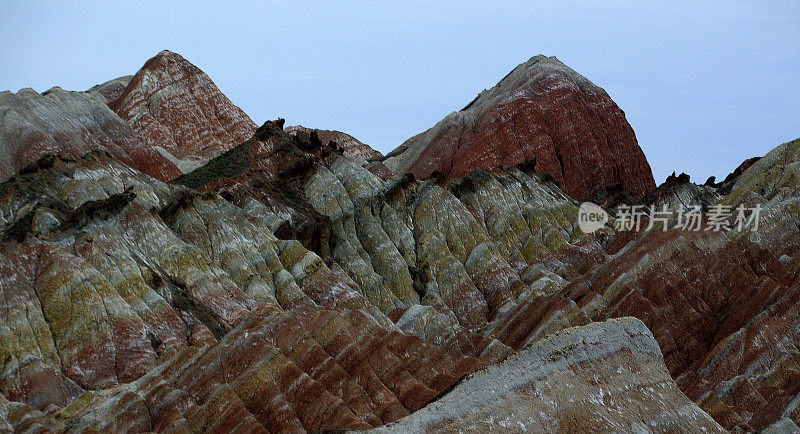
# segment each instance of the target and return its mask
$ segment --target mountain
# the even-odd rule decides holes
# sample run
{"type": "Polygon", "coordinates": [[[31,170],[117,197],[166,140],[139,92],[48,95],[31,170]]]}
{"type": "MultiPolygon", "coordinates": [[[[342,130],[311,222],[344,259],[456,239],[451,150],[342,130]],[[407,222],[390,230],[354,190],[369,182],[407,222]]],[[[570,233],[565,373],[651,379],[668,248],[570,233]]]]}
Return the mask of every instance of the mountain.
{"type": "Polygon", "coordinates": [[[483,368],[470,375],[445,396],[401,421],[378,428],[377,432],[420,433],[435,431],[462,432],[546,432],[557,431],[580,432],[631,432],[642,431],[665,432],[725,432],[711,417],[698,408],[682,394],[661,363],[661,351],[644,324],[637,320],[629,318],[593,324],[554,333],[498,363],[483,368]],[[662,401],[675,402],[675,408],[663,408],[662,401]]]}
{"type": "MultiPolygon", "coordinates": [[[[463,176],[438,174],[422,180],[409,171],[396,176],[357,153],[368,149],[331,140],[320,129],[286,128],[280,119],[266,122],[235,144],[221,143],[202,166],[176,177],[161,179],[98,146],[81,155],[66,139],[0,184],[0,431],[293,432],[379,428],[389,431],[467,430],[646,431],[798,430],[800,423],[800,261],[800,140],[783,144],[762,158],[748,160],[721,183],[692,184],[688,175],[672,176],[658,188],[636,198],[618,182],[597,192],[608,207],[621,203],[674,206],[696,200],[704,206],[761,206],[760,226],[744,232],[655,228],[624,231],[608,226],[588,235],[578,225],[579,203],[531,158],[510,166],[475,167],[463,176]]],[[[138,82],[121,78],[63,99],[67,109],[89,99],[92,109],[118,120],[144,150],[154,147],[110,109],[138,82]]],[[[62,120],[50,109],[40,129],[79,122],[92,132],[95,119],[64,109],[62,120]]],[[[161,125],[190,130],[183,117],[165,117],[161,125]]],[[[161,52],[160,61],[181,72],[177,55],[161,52]]],[[[195,96],[171,94],[174,101],[194,101],[195,96]]],[[[189,142],[185,155],[200,158],[189,142]]]]}
{"type": "Polygon", "coordinates": [[[244,112],[230,101],[217,87],[206,74],[178,54],[165,50],[147,61],[141,69],[132,77],[124,90],[112,104],[113,110],[135,130],[139,133],[143,140],[164,155],[185,173],[198,167],[217,155],[249,138],[257,127],[244,112]]]}
{"type": "Polygon", "coordinates": [[[164,181],[172,179],[181,174],[176,166],[145,141],[123,120],[110,110],[101,94],[92,92],[68,92],[57,87],[41,94],[31,89],[23,89],[16,93],[0,92],[0,179],[5,180],[27,165],[48,154],[59,152],[79,156],[94,150],[105,150],[121,162],[164,181]]]}
{"type": "Polygon", "coordinates": [[[149,60],[135,75],[121,77],[93,87],[85,92],[68,92],[57,87],[40,94],[28,88],[16,93],[0,92],[0,179],[6,179],[25,166],[50,153],[69,153],[76,157],[100,148],[130,166],[164,181],[170,180],[201,165],[251,136],[257,127],[246,114],[223,95],[207,75],[176,53],[164,51],[149,60]]]}
{"type": "MultiPolygon", "coordinates": [[[[0,309],[8,320],[3,338],[4,375],[0,380],[2,396],[42,422],[73,430],[161,430],[175,423],[191,431],[362,428],[381,425],[412,413],[470,372],[567,326],[589,324],[575,303],[555,294],[567,281],[535,264],[537,258],[570,242],[576,204],[541,175],[516,168],[477,173],[446,186],[409,179],[380,180],[341,150],[295,139],[282,131],[282,122],[268,122],[249,140],[217,158],[242,158],[243,148],[251,151],[228,173],[205,168],[166,185],[97,151],[77,159],[65,156],[48,157],[0,187],[0,208],[9,221],[0,228],[3,239],[0,266],[4,296],[0,309]],[[284,228],[306,224],[299,216],[317,213],[327,225],[327,249],[313,252],[284,228]],[[200,178],[199,192],[179,185],[200,178]],[[509,218],[508,225],[497,225],[499,217],[509,218]]],[[[687,403],[670,398],[655,407],[675,412],[687,403]]],[[[585,363],[603,365],[604,359],[585,363]]]]}
{"type": "Polygon", "coordinates": [[[490,90],[485,90],[460,111],[452,113],[430,129],[411,138],[387,155],[383,163],[396,174],[410,172],[423,179],[438,171],[448,177],[464,176],[475,168],[509,167],[535,157],[537,170],[551,174],[569,195],[580,200],[617,182],[636,198],[643,196],[655,187],[651,169],[622,110],[613,102],[606,92],[553,57],[539,55],[518,66],[490,90]]]}

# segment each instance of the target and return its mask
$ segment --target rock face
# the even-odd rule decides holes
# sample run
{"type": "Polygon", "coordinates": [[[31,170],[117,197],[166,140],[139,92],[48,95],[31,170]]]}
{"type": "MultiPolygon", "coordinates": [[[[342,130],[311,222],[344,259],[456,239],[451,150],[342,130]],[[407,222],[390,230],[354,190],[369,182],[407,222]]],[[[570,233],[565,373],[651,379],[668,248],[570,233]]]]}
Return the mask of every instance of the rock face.
{"type": "Polygon", "coordinates": [[[561,184],[565,192],[579,200],[618,182],[637,199],[655,187],[651,169],[624,114],[604,91],[553,57],[540,56],[532,58],[514,69],[492,89],[484,91],[461,111],[452,113],[432,128],[409,139],[382,162],[397,175],[408,171],[424,179],[436,171],[449,177],[465,175],[475,168],[509,167],[535,157],[537,170],[549,173],[561,184]]]}
{"type": "Polygon", "coordinates": [[[345,152],[356,158],[361,157],[367,160],[373,160],[382,157],[382,154],[369,146],[361,142],[351,135],[339,131],[331,130],[312,129],[300,125],[296,126],[291,126],[286,128],[286,132],[293,135],[299,132],[304,132],[308,134],[315,130],[320,140],[324,144],[333,141],[343,148],[345,152]]]}
{"type": "Polygon", "coordinates": [[[725,432],[716,422],[682,394],[664,366],[658,345],[642,322],[627,318],[563,330],[537,342],[502,361],[473,373],[445,395],[421,410],[397,422],[374,431],[381,432],[588,432],[725,432]]]}
{"type": "Polygon", "coordinates": [[[588,321],[572,302],[553,294],[567,282],[547,269],[532,269],[527,265],[546,252],[552,253],[569,241],[575,203],[541,176],[518,169],[481,171],[443,186],[406,177],[384,182],[338,148],[290,137],[279,122],[269,122],[251,138],[180,181],[195,180],[206,193],[163,183],[114,161],[106,152],[94,152],[78,159],[68,156],[46,157],[1,186],[0,271],[5,323],[0,343],[4,362],[0,391],[6,399],[45,422],[75,430],[160,430],[174,423],[189,430],[311,430],[373,427],[404,417],[430,401],[465,374],[551,332],[588,321]],[[325,241],[304,238],[312,252],[297,238],[311,215],[328,224],[325,241]],[[539,315],[530,315],[549,303],[556,307],[539,315]]]}
{"type": "Polygon", "coordinates": [[[799,191],[800,139],[780,146],[755,163],[737,177],[731,192],[715,203],[736,207],[742,204],[762,207],[758,229],[742,232],[662,230],[639,233],[622,233],[604,249],[610,260],[570,282],[561,295],[575,302],[590,319],[595,320],[631,315],[640,318],[652,331],[662,350],[667,368],[685,393],[727,429],[759,430],[773,423],[798,424],[800,417],[794,403],[800,391],[800,309],[800,266],[797,259],[800,248],[799,191]]]}
{"type": "Polygon", "coordinates": [[[719,202],[725,191],[729,191],[731,183],[727,182],[718,184],[706,182],[703,186],[690,182],[690,176],[684,173],[677,175],[673,172],[662,184],[644,196],[638,199],[633,198],[620,184],[615,184],[597,192],[589,197],[587,201],[597,204],[608,210],[614,210],[621,205],[631,206],[636,205],[642,206],[649,210],[652,206],[659,210],[665,207],[671,210],[675,210],[692,205],[699,205],[704,211],[719,202]]]}
{"type": "Polygon", "coordinates": [[[314,133],[306,140],[282,131],[283,120],[264,124],[251,139],[211,161],[208,165],[176,180],[186,186],[216,192],[245,208],[253,197],[270,199],[261,201],[281,218],[271,225],[299,240],[309,249],[336,262],[346,279],[353,282],[370,302],[387,315],[420,303],[434,307],[457,324],[469,328],[485,325],[504,308],[509,308],[525,288],[522,278],[528,263],[543,252],[551,252],[571,238],[575,203],[539,174],[514,169],[493,172],[477,170],[469,176],[441,186],[431,181],[418,183],[411,175],[390,181],[382,180],[345,154],[343,148],[324,145],[314,133]]]}
{"type": "Polygon", "coordinates": [[[161,152],[172,161],[184,172],[189,172],[216,156],[249,138],[257,127],[244,112],[223,95],[207,75],[178,54],[165,50],[149,60],[133,77],[123,92],[112,105],[115,112],[140,134],[143,140],[161,152]]]}
{"type": "Polygon", "coordinates": [[[682,390],[726,428],[759,429],[777,419],[800,389],[797,340],[800,333],[797,308],[800,296],[797,276],[773,254],[743,237],[730,237],[691,232],[679,233],[655,231],[647,234],[614,256],[612,260],[566,286],[565,296],[575,301],[592,320],[632,315],[642,319],[653,332],[664,354],[666,365],[682,390]]]}
{"type": "Polygon", "coordinates": [[[56,87],[42,94],[30,89],[22,89],[18,93],[0,92],[0,179],[4,181],[26,165],[50,153],[61,152],[79,156],[91,151],[100,149],[108,152],[121,162],[164,181],[177,177],[181,173],[176,166],[147,143],[125,122],[107,107],[105,98],[99,93],[69,92],[56,87]]]}
{"type": "MultiPolygon", "coordinates": [[[[4,295],[0,310],[6,320],[0,330],[0,356],[4,361],[0,390],[6,399],[52,415],[54,422],[78,431],[86,427],[112,431],[161,430],[175,423],[195,431],[215,429],[310,430],[369,427],[398,419],[423,405],[463,375],[508,351],[501,343],[464,331],[438,336],[440,346],[401,331],[363,295],[296,240],[279,240],[267,224],[276,219],[263,204],[250,203],[248,212],[211,193],[200,193],[160,182],[114,161],[107,153],[95,152],[78,159],[66,156],[41,161],[34,169],[1,185],[3,222],[0,256],[0,288],[4,295]]],[[[442,333],[459,329],[453,324],[442,333]]]]}
{"type": "MultiPolygon", "coordinates": [[[[1,96],[12,101],[60,99],[31,130],[53,134],[52,150],[0,184],[0,431],[292,432],[374,428],[403,419],[386,429],[637,431],[797,430],[800,423],[800,219],[800,140],[784,144],[721,184],[696,185],[686,176],[674,176],[652,193],[634,199],[621,184],[603,190],[605,199],[671,206],[699,200],[705,205],[762,205],[760,227],[745,233],[666,230],[617,231],[607,227],[586,235],[577,226],[578,205],[533,158],[508,167],[474,168],[463,176],[419,178],[408,172],[398,177],[379,161],[355,155],[317,130],[285,131],[283,119],[267,122],[224,151],[200,153],[187,141],[186,158],[210,158],[206,164],[167,183],[148,164],[137,170],[121,149],[154,149],[108,108],[159,81],[176,92],[151,91],[150,105],[181,103],[193,113],[210,114],[189,91],[202,77],[170,53],[161,53],[133,78],[116,102],[114,81],[85,92],[1,96]],[[123,141],[96,142],[99,113],[126,128],[123,141]],[[163,77],[185,77],[177,83],[163,77]]],[[[157,126],[198,131],[187,118],[166,116],[157,126]]],[[[20,103],[3,113],[5,126],[23,113],[41,113],[20,103]]],[[[4,150],[7,162],[20,155],[16,137],[4,150]]]]}

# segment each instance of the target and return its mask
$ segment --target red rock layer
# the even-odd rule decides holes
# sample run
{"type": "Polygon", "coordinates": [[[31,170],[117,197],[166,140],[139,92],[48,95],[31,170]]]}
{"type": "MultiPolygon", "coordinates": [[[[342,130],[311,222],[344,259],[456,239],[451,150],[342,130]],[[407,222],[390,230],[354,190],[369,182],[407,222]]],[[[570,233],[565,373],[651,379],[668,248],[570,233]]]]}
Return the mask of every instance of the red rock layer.
{"type": "Polygon", "coordinates": [[[133,77],[125,90],[113,104],[114,111],[137,131],[148,144],[162,148],[174,157],[183,171],[187,172],[247,139],[252,135],[256,128],[252,120],[223,94],[205,73],[179,55],[165,50],[149,60],[133,77]]]}
{"type": "Polygon", "coordinates": [[[358,311],[339,312],[306,304],[285,312],[265,310],[254,314],[217,344],[202,349],[190,348],[172,358],[137,382],[133,395],[122,387],[93,408],[102,415],[100,420],[92,411],[79,414],[77,420],[70,421],[73,426],[102,426],[114,430],[162,431],[173,424],[187,425],[193,431],[231,432],[238,429],[249,432],[296,432],[375,427],[398,419],[418,409],[466,374],[483,364],[478,358],[460,356],[424,342],[419,338],[388,331],[374,325],[358,311]]]}
{"type": "Polygon", "coordinates": [[[410,139],[387,156],[385,163],[394,173],[412,172],[419,177],[427,177],[438,171],[449,177],[463,176],[475,168],[509,167],[535,156],[536,170],[549,173],[560,183],[565,192],[577,199],[583,199],[600,189],[619,182],[634,197],[641,197],[655,187],[651,169],[622,110],[613,102],[606,92],[575,72],[553,57],[536,56],[515,69],[492,89],[481,93],[476,99],[461,111],[450,115],[431,129],[410,139]]]}

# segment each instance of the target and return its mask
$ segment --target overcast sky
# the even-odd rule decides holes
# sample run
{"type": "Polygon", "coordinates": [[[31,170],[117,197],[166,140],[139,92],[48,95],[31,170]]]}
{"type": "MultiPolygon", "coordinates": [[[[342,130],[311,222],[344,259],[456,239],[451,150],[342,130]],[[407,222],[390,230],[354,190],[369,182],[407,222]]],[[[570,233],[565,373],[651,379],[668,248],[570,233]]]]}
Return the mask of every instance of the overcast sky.
{"type": "Polygon", "coordinates": [[[800,1],[771,2],[705,1],[677,2],[572,2],[482,1],[361,3],[281,2],[224,6],[203,2],[135,2],[109,8],[103,2],[68,5],[6,0],[0,6],[0,90],[16,91],[26,86],[42,91],[56,85],[69,90],[81,90],[115,77],[135,73],[145,61],[164,48],[177,52],[209,74],[225,94],[257,123],[284,116],[288,123],[345,131],[385,153],[469,102],[482,89],[491,87],[516,65],[537,54],[553,55],[604,89],[625,112],[652,167],[658,184],[673,170],[689,172],[697,183],[710,175],[725,176],[747,157],[762,155],[779,144],[800,137],[800,1]]]}

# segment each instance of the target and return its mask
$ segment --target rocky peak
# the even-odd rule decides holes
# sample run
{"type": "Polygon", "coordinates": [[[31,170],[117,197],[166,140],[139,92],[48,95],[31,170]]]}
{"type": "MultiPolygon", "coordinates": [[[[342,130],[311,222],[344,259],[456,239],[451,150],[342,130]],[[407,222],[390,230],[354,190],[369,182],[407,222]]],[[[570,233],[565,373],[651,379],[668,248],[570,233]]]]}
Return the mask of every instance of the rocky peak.
{"type": "Polygon", "coordinates": [[[780,146],[759,160],[746,162],[721,184],[698,186],[686,174],[674,174],[650,194],[633,197],[653,176],[631,172],[638,148],[621,112],[604,92],[551,57],[536,56],[432,131],[419,135],[384,161],[395,166],[411,156],[435,161],[426,180],[405,169],[398,178],[380,161],[354,155],[319,129],[285,130],[283,118],[250,127],[235,146],[214,135],[223,148],[202,148],[212,133],[226,131],[225,100],[198,69],[171,52],[156,55],[115,97],[124,77],[83,92],[63,91],[0,93],[0,154],[17,173],[0,184],[0,431],[73,432],[291,432],[368,429],[385,425],[386,431],[671,431],[798,432],[800,341],[800,139],[780,146]],[[598,191],[600,203],[761,205],[760,226],[747,233],[652,228],[629,232],[607,228],[585,235],[576,224],[580,206],[558,184],[578,196],[609,179],[621,180],[598,191]],[[142,141],[137,130],[153,134],[160,129],[187,158],[212,158],[201,167],[168,183],[171,153],[166,142],[142,141]],[[135,100],[136,132],[110,109],[135,100]]]}
{"type": "Polygon", "coordinates": [[[147,61],[133,77],[125,89],[112,106],[115,112],[140,134],[144,140],[172,161],[185,173],[190,171],[252,136],[256,126],[248,116],[225,96],[205,73],[178,54],[165,50],[147,61]]]}
{"type": "Polygon", "coordinates": [[[452,113],[432,128],[409,139],[382,162],[395,173],[411,172],[420,177],[428,177],[437,170],[448,177],[464,175],[476,167],[490,168],[498,166],[509,167],[533,157],[537,158],[537,170],[550,173],[572,197],[582,199],[605,187],[619,183],[635,197],[641,197],[655,187],[651,169],[622,110],[613,102],[606,92],[555,58],[539,55],[516,67],[494,87],[481,93],[460,111],[452,113]]]}

